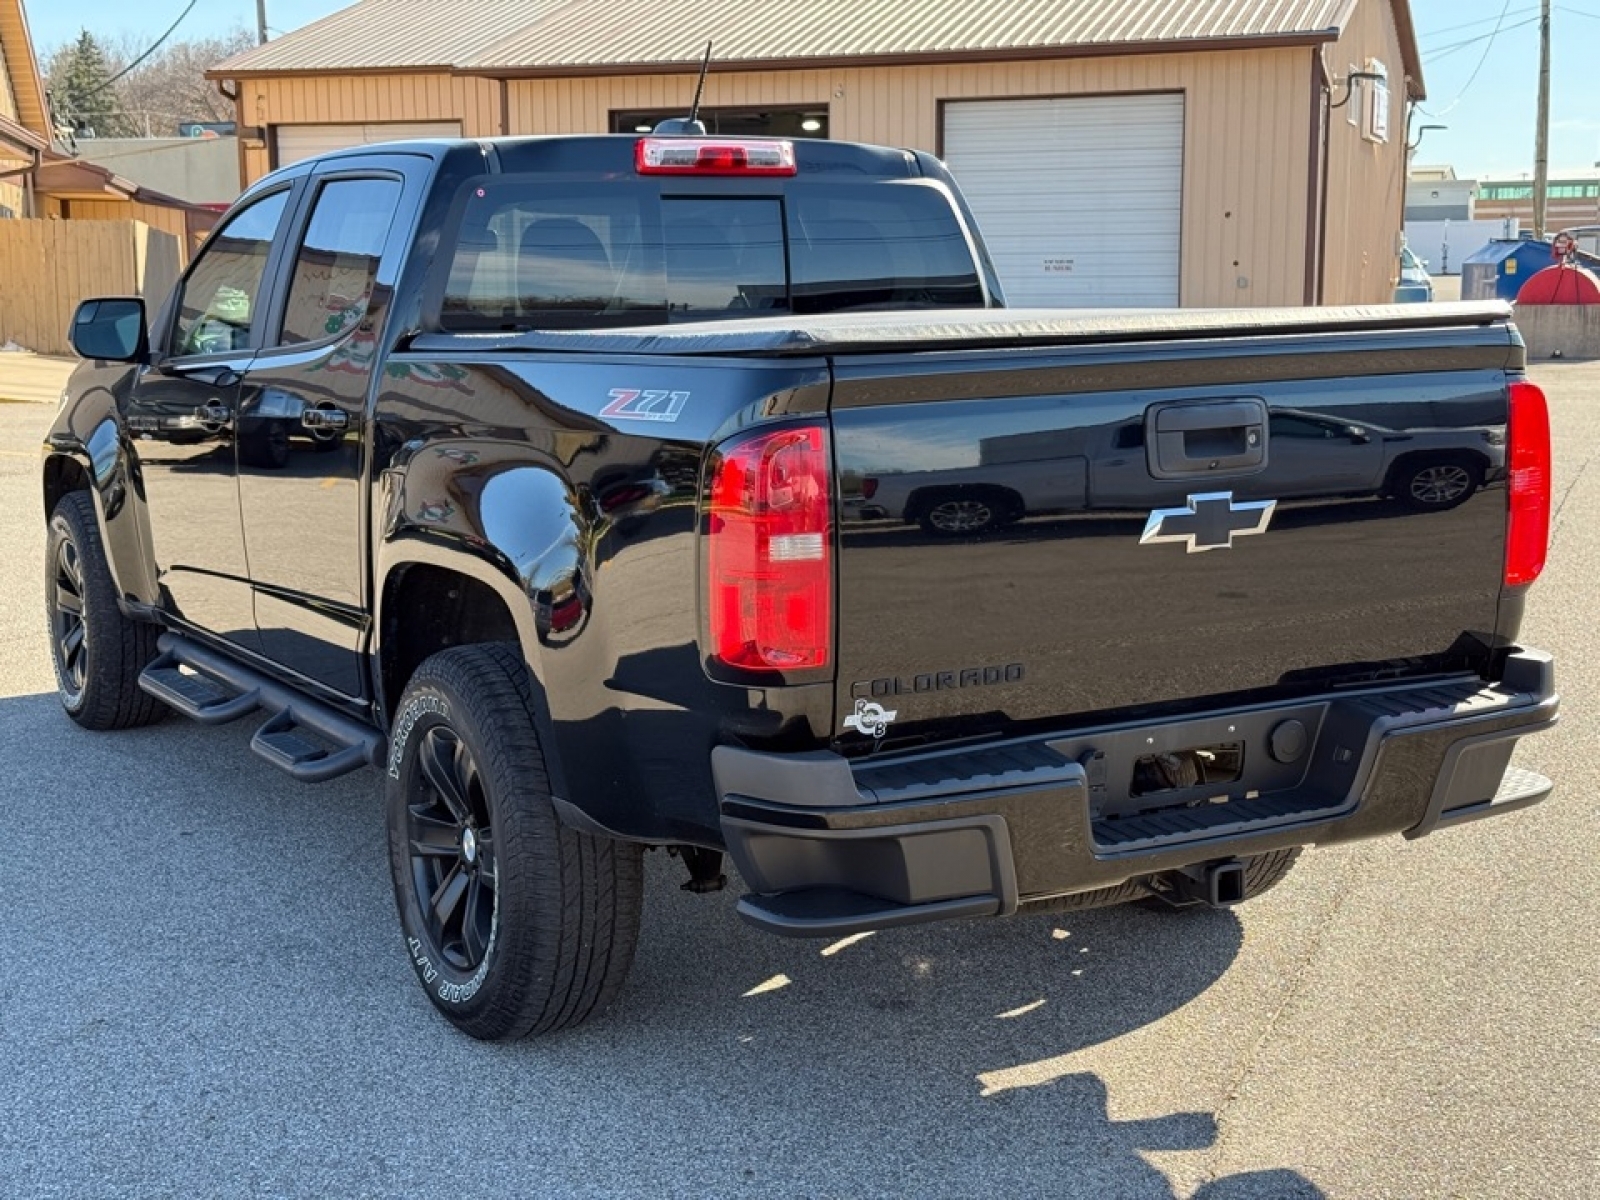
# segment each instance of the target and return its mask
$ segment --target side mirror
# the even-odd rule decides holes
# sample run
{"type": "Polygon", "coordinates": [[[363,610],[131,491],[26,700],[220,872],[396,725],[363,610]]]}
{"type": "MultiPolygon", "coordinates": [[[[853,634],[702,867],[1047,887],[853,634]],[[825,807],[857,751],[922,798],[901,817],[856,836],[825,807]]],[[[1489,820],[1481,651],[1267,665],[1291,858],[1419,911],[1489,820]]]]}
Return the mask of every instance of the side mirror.
{"type": "Polygon", "coordinates": [[[83,358],[115,362],[140,362],[148,357],[149,345],[144,300],[136,298],[100,298],[83,301],[75,312],[69,332],[69,340],[75,351],[83,358]]]}

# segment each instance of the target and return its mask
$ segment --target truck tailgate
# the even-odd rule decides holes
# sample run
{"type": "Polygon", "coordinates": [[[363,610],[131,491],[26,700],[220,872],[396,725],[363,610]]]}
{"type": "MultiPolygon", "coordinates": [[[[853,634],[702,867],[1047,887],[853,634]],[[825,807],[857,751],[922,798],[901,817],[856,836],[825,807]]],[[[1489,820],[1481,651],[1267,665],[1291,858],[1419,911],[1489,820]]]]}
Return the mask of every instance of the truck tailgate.
{"type": "Polygon", "coordinates": [[[869,745],[874,735],[984,735],[1024,722],[1158,706],[1170,710],[1217,697],[1290,691],[1484,666],[1495,638],[1506,525],[1507,371],[1521,368],[1522,348],[1505,324],[1475,321],[1456,327],[1309,331],[1068,346],[837,355],[832,420],[840,502],[837,704],[841,745],[869,745]],[[882,709],[862,720],[862,700],[882,709]]]}

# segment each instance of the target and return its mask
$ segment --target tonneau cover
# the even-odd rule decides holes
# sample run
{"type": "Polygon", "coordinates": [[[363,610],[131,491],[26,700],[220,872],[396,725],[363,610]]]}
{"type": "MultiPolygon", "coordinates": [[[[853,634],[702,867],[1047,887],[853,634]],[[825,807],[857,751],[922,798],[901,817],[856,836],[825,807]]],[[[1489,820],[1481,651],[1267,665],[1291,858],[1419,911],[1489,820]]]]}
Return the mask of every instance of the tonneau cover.
{"type": "Polygon", "coordinates": [[[1311,308],[1123,310],[983,309],[839,313],[805,317],[750,318],[669,326],[657,325],[591,330],[541,331],[513,334],[428,334],[415,339],[411,348],[427,352],[463,350],[613,354],[763,356],[886,352],[904,349],[937,349],[1192,339],[1223,335],[1252,336],[1322,332],[1352,332],[1486,325],[1509,320],[1512,308],[1499,301],[1311,308]]]}

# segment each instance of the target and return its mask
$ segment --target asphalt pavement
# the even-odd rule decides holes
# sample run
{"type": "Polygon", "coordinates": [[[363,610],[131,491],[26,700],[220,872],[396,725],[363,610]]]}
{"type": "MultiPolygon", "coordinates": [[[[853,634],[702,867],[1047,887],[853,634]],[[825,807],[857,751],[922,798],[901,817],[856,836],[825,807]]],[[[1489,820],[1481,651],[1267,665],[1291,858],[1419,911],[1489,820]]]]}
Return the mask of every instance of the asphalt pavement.
{"type": "Polygon", "coordinates": [[[733,893],[690,896],[666,855],[650,855],[645,927],[630,984],[611,1013],[568,1035],[512,1045],[474,1044],[439,1019],[412,978],[393,912],[375,772],[311,788],[291,782],[248,753],[249,723],[207,730],[175,717],[147,731],[90,735],[66,720],[55,700],[40,603],[43,533],[36,452],[51,406],[0,405],[0,1196],[441,1196],[1241,1198],[1590,1197],[1600,1191],[1600,758],[1593,733],[1600,700],[1600,470],[1600,363],[1537,368],[1553,402],[1559,506],[1551,564],[1534,593],[1525,640],[1557,654],[1564,723],[1520,748],[1517,761],[1557,780],[1555,797],[1535,809],[1424,838],[1313,851],[1280,889],[1235,911],[1167,915],[1131,910],[909,929],[833,944],[776,940],[737,921],[733,893]]]}

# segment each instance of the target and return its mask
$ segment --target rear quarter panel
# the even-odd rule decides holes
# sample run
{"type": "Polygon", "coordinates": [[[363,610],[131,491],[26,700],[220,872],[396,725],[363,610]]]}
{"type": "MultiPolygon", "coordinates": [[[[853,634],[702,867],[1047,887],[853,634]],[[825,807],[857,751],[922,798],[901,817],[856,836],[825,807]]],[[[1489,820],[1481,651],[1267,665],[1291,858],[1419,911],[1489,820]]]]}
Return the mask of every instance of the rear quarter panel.
{"type": "Polygon", "coordinates": [[[763,689],[712,682],[701,662],[698,531],[702,470],[708,447],[747,424],[826,410],[827,372],[819,360],[774,364],[644,357],[502,355],[499,360],[396,354],[388,362],[376,413],[373,498],[376,596],[390,573],[412,561],[451,565],[490,582],[513,610],[554,743],[547,747],[557,792],[606,829],[640,839],[717,844],[720,834],[709,766],[710,748],[731,736],[756,745],[813,745],[826,738],[832,719],[832,684],[763,689]]]}

